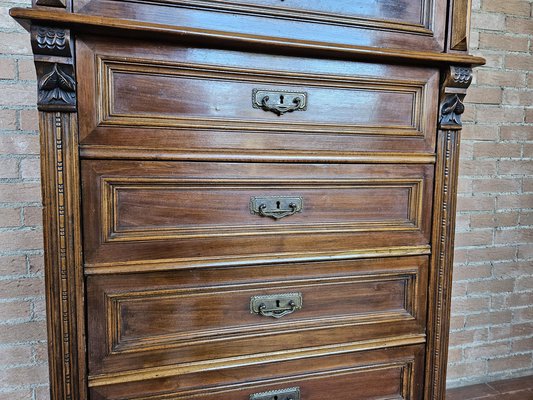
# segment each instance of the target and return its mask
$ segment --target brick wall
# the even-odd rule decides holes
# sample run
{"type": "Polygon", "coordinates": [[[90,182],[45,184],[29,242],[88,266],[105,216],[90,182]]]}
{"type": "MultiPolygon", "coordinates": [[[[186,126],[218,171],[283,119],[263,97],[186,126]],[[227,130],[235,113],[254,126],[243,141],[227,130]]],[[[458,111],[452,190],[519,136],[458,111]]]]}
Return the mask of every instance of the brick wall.
{"type": "MultiPolygon", "coordinates": [[[[533,148],[533,62],[531,56],[533,29],[531,18],[531,1],[502,0],[474,0],[472,52],[487,58],[489,64],[476,72],[476,81],[470,92],[463,140],[458,223],[449,377],[450,385],[454,386],[502,377],[532,373],[533,326],[532,215],[533,201],[532,156],[533,148]]],[[[28,36],[8,15],[7,10],[14,6],[28,6],[30,1],[12,2],[0,0],[0,400],[47,399],[47,384],[42,259],[42,237],[40,202],[35,82],[28,36]]]]}
{"type": "Polygon", "coordinates": [[[508,0],[473,0],[471,52],[487,58],[487,65],[476,70],[474,83],[467,97],[466,121],[462,140],[454,277],[448,382],[452,386],[522,375],[533,374],[533,164],[533,36],[532,1],[508,0]]]}

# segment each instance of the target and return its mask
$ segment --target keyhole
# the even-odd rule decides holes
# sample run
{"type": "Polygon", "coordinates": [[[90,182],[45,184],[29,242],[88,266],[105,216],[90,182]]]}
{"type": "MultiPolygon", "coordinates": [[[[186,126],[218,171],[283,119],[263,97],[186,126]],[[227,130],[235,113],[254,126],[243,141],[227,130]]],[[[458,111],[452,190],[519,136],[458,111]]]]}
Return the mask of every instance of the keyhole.
{"type": "Polygon", "coordinates": [[[278,400],[278,396],[276,396],[278,395],[274,396],[273,400],[278,400]]]}
{"type": "Polygon", "coordinates": [[[284,96],[282,95],[280,95],[280,104],[283,104],[284,102],[284,96]]]}
{"type": "Polygon", "coordinates": [[[279,201],[276,202],[277,208],[278,209],[280,209],[281,202],[279,201]]]}
{"type": "Polygon", "coordinates": [[[280,306],[280,300],[276,300],[276,307],[279,308],[280,306]]]}

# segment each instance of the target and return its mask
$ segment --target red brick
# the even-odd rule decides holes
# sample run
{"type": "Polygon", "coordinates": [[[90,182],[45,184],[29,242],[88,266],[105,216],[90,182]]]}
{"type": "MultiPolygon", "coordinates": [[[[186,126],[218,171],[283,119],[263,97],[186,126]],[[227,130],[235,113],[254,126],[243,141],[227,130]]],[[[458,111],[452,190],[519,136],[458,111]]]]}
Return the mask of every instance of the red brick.
{"type": "Polygon", "coordinates": [[[507,54],[505,58],[505,68],[509,69],[520,70],[529,70],[529,71],[533,70],[533,62],[530,55],[507,54]]]}
{"type": "Polygon", "coordinates": [[[476,197],[458,197],[457,202],[457,211],[461,212],[466,211],[490,211],[494,210],[494,198],[488,197],[474,196],[476,197]]]}
{"type": "Polygon", "coordinates": [[[482,27],[486,30],[490,30],[501,31],[505,30],[505,14],[497,13],[473,12],[471,18],[471,25],[478,27],[482,27]]]}
{"type": "Polygon", "coordinates": [[[26,158],[22,160],[21,159],[20,168],[21,177],[25,179],[40,179],[40,160],[37,158],[26,158]]]}
{"type": "MultiPolygon", "coordinates": [[[[511,293],[505,297],[505,303],[506,307],[514,308],[519,307],[530,307],[533,303],[533,291],[531,291],[524,293],[511,293]]],[[[527,277],[518,279],[514,290],[533,290],[533,276],[527,277]],[[520,283],[523,279],[524,280],[530,281],[522,287],[520,283]]]]}
{"type": "Polygon", "coordinates": [[[7,183],[9,184],[0,184],[0,202],[8,203],[15,202],[40,202],[41,189],[39,183],[17,183],[13,184],[7,183]]]}
{"type": "Polygon", "coordinates": [[[524,323],[520,324],[517,324],[498,327],[490,327],[490,340],[512,339],[517,337],[528,336],[533,332],[533,323],[524,323]]]}
{"type": "Polygon", "coordinates": [[[523,107],[515,106],[509,106],[503,107],[487,105],[477,105],[477,117],[479,121],[483,121],[485,123],[492,123],[500,125],[504,122],[507,123],[523,123],[525,116],[525,111],[523,107]]]}
{"type": "Polygon", "coordinates": [[[479,231],[465,232],[461,232],[456,234],[456,245],[460,247],[463,246],[469,246],[490,245],[492,244],[493,238],[492,230],[477,230],[479,231]]]}
{"type": "Polygon", "coordinates": [[[522,34],[533,35],[533,20],[530,18],[521,18],[517,17],[507,16],[506,18],[505,31],[513,33],[522,34]]]}
{"type": "MultiPolygon", "coordinates": [[[[486,69],[478,71],[477,76],[477,83],[480,85],[487,85],[509,87],[524,87],[526,80],[526,76],[525,72],[511,71],[497,71],[490,69],[486,69]]],[[[484,121],[483,119],[479,119],[480,121],[484,121]]]]}
{"type": "Polygon", "coordinates": [[[0,179],[3,178],[18,178],[19,174],[18,160],[13,158],[0,158],[0,179]]]}
{"type": "Polygon", "coordinates": [[[38,387],[36,388],[35,389],[35,400],[50,400],[50,396],[49,389],[48,387],[38,387]]]}
{"type": "Polygon", "coordinates": [[[0,325],[0,343],[4,344],[13,343],[21,343],[31,341],[46,340],[46,323],[42,320],[37,322],[28,322],[12,325],[0,325]]]}
{"type": "Polygon", "coordinates": [[[503,209],[524,208],[533,208],[533,194],[522,194],[524,195],[516,194],[510,195],[501,195],[497,196],[497,205],[498,209],[503,209]]]}
{"type": "Polygon", "coordinates": [[[452,287],[452,297],[463,297],[467,295],[467,288],[466,283],[459,282],[455,282],[452,287]]]}
{"type": "Polygon", "coordinates": [[[20,278],[13,280],[0,280],[0,298],[22,298],[44,296],[44,281],[39,278],[20,278]]]}
{"type": "Polygon", "coordinates": [[[460,161],[459,171],[462,176],[481,176],[492,175],[496,174],[496,167],[497,165],[495,160],[487,161],[474,160],[472,161],[468,160],[460,161]]]}
{"type": "Polygon", "coordinates": [[[43,256],[32,256],[30,257],[29,258],[29,267],[31,274],[38,275],[40,275],[44,273],[44,261],[43,256]]]}
{"type": "MultiPolygon", "coordinates": [[[[464,124],[462,132],[462,136],[463,140],[497,140],[499,137],[499,130],[498,126],[494,125],[478,124],[464,124]]],[[[464,146],[465,145],[461,144],[461,152],[464,146]]]]}
{"type": "Polygon", "coordinates": [[[474,144],[474,155],[477,159],[479,157],[502,158],[518,158],[521,156],[521,152],[522,148],[521,144],[510,143],[492,142],[482,142],[474,144]]]}
{"type": "Polygon", "coordinates": [[[532,348],[533,350],[533,337],[529,337],[531,338],[513,340],[512,345],[512,351],[515,352],[527,352],[531,351],[532,348]]]}
{"type": "Polygon", "coordinates": [[[32,350],[31,346],[27,345],[20,346],[14,346],[6,347],[2,348],[1,352],[2,356],[0,358],[0,366],[10,365],[14,365],[27,364],[31,363],[32,354],[32,350]]]}
{"type": "Polygon", "coordinates": [[[527,178],[527,177],[523,179],[523,192],[533,192],[533,178],[527,178]]]}
{"type": "Polygon", "coordinates": [[[527,106],[533,104],[533,90],[513,89],[505,88],[503,92],[504,96],[502,104],[523,106],[527,106]]]}
{"type": "Polygon", "coordinates": [[[491,343],[480,346],[464,349],[466,359],[478,359],[482,358],[486,359],[496,356],[508,354],[510,350],[510,344],[507,342],[502,342],[498,343],[491,343]]]}
{"type": "MultiPolygon", "coordinates": [[[[526,108],[526,113],[525,122],[528,123],[533,123],[533,108],[528,108],[527,110],[526,108]]],[[[530,74],[531,85],[529,82],[528,85],[528,86],[533,88],[533,74],[530,74]]]]}
{"type": "Polygon", "coordinates": [[[3,79],[12,80],[16,78],[16,65],[14,60],[12,59],[4,58],[0,58],[0,79],[3,79]]]}
{"type": "Polygon", "coordinates": [[[526,261],[515,261],[517,262],[495,264],[493,267],[493,276],[496,278],[513,277],[517,277],[525,275],[530,275],[531,271],[531,264],[526,261]]]}
{"type": "MultiPolygon", "coordinates": [[[[15,110],[5,109],[7,110],[0,110],[0,129],[4,130],[15,130],[17,122],[15,110]]],[[[2,147],[2,142],[5,141],[5,137],[0,137],[0,152],[5,154],[5,150],[2,147]]]]}
{"type": "Polygon", "coordinates": [[[22,230],[17,230],[0,232],[0,251],[34,250],[42,249],[43,245],[42,231],[38,230],[31,230],[26,229],[22,230]]]}
{"type": "Polygon", "coordinates": [[[21,212],[20,208],[0,208],[0,227],[15,227],[21,225],[21,212]]]}
{"type": "Polygon", "coordinates": [[[33,365],[0,370],[0,382],[9,382],[11,386],[32,385],[42,384],[48,382],[48,368],[46,364],[39,365],[33,365]]]}
{"type": "Polygon", "coordinates": [[[533,307],[529,307],[527,308],[519,308],[514,310],[514,316],[513,320],[516,322],[529,322],[533,320],[533,307]]]}
{"type": "Polygon", "coordinates": [[[474,214],[470,216],[471,224],[472,228],[482,228],[505,227],[509,227],[517,225],[519,220],[519,216],[518,212],[500,212],[493,214],[474,214]]]}
{"type": "Polygon", "coordinates": [[[508,160],[503,160],[499,162],[499,167],[498,169],[500,174],[509,175],[533,175],[533,160],[523,160],[525,161],[518,160],[506,161],[508,160]]]}
{"type": "Polygon", "coordinates": [[[504,280],[488,280],[472,282],[469,282],[467,290],[469,295],[476,294],[476,295],[483,294],[491,294],[503,292],[511,292],[514,287],[514,279],[506,279],[504,280]]]}
{"type": "Polygon", "coordinates": [[[454,298],[452,305],[452,310],[453,314],[466,313],[479,312],[488,311],[490,302],[490,297],[469,297],[467,298],[454,298]]]}
{"type": "Polygon", "coordinates": [[[10,83],[2,84],[0,81],[0,92],[3,94],[0,97],[0,106],[34,106],[36,103],[36,92],[33,86],[26,83],[10,83]]]}
{"type": "Polygon", "coordinates": [[[28,33],[10,33],[0,32],[0,54],[22,54],[31,55],[31,47],[28,33]]]}
{"type": "MultiPolygon", "coordinates": [[[[33,62],[32,58],[28,58],[26,59],[19,59],[17,65],[18,63],[18,76],[20,80],[36,80],[36,75],[34,62],[33,62]]],[[[36,91],[36,86],[35,89],[36,91]]]]}
{"type": "Polygon", "coordinates": [[[502,89],[493,87],[479,87],[475,86],[469,90],[465,99],[469,103],[492,104],[500,104],[502,99],[502,89]]]}
{"type": "MultiPolygon", "coordinates": [[[[474,249],[467,249],[468,259],[469,262],[487,262],[494,261],[492,262],[505,261],[513,261],[516,257],[517,249],[514,247],[486,247],[488,248],[474,249]]],[[[479,276],[474,278],[480,278],[484,276],[479,276]]],[[[490,272],[485,276],[490,276],[490,272]]],[[[487,269],[490,271],[490,267],[487,269]]],[[[486,273],[488,271],[483,271],[486,273]]]]}
{"type": "MultiPolygon", "coordinates": [[[[526,290],[533,290],[533,275],[529,275],[531,276],[525,276],[519,277],[516,281],[515,285],[515,289],[519,291],[526,290]]],[[[532,302],[529,304],[533,304],[533,300],[532,302]]]]}
{"type": "Polygon", "coordinates": [[[24,225],[27,226],[42,226],[42,208],[40,207],[25,207],[24,210],[24,225]]]}
{"type": "Polygon", "coordinates": [[[512,312],[508,310],[504,310],[502,311],[495,311],[487,312],[479,314],[468,315],[464,318],[466,318],[466,326],[467,328],[487,326],[491,326],[507,324],[512,321],[512,312]]]}
{"type": "Polygon", "coordinates": [[[533,229],[514,229],[508,230],[496,231],[496,235],[495,242],[497,244],[520,243],[529,243],[533,242],[533,229]]]}
{"type": "MultiPolygon", "coordinates": [[[[0,135],[0,154],[39,154],[39,137],[35,135],[19,134],[14,135],[0,135]]],[[[0,126],[3,129],[15,129],[16,117],[14,113],[12,115],[13,119],[11,127],[7,127],[3,128],[0,126]]],[[[0,124],[2,123],[2,110],[0,110],[0,124]]],[[[11,110],[3,110],[6,111],[13,111],[11,110]]]]}
{"type": "Polygon", "coordinates": [[[479,179],[473,180],[473,192],[477,194],[486,193],[513,192],[518,192],[521,190],[522,184],[520,179],[512,179],[492,178],[487,179],[479,179]]]}
{"type": "Polygon", "coordinates": [[[526,355],[515,355],[507,357],[498,358],[487,361],[488,365],[488,372],[497,372],[514,370],[527,368],[531,366],[532,357],[531,353],[526,355]]]}
{"type": "Polygon", "coordinates": [[[447,371],[447,379],[451,379],[462,378],[471,375],[473,370],[478,374],[482,375],[486,369],[486,361],[485,360],[481,361],[469,362],[454,364],[450,365],[447,371]]]}
{"type": "Polygon", "coordinates": [[[30,389],[22,389],[18,390],[8,390],[0,392],[0,400],[27,400],[32,399],[32,390],[30,389]]]}
{"type": "Polygon", "coordinates": [[[514,126],[502,126],[500,132],[500,136],[502,140],[533,140],[533,126],[522,126],[516,125],[514,126]]]}
{"type": "Polygon", "coordinates": [[[22,319],[29,319],[31,315],[31,306],[30,302],[26,301],[15,301],[13,302],[0,303],[0,313],[1,321],[13,320],[22,319]]]}
{"type": "Polygon", "coordinates": [[[488,328],[481,328],[479,329],[473,329],[467,330],[463,329],[458,331],[453,332],[450,336],[450,346],[452,347],[460,345],[471,344],[475,342],[483,341],[487,340],[488,336],[488,328]]]}
{"type": "Polygon", "coordinates": [[[482,10],[492,12],[499,12],[512,15],[516,15],[528,17],[530,14],[530,2],[523,0],[484,0],[482,3],[482,10]]]}
{"type": "Polygon", "coordinates": [[[518,258],[521,259],[533,259],[533,245],[531,244],[522,244],[518,246],[518,258]]]}
{"type": "Polygon", "coordinates": [[[38,113],[36,109],[31,109],[33,110],[22,110],[20,114],[21,125],[21,129],[27,131],[37,131],[39,127],[39,124],[38,113]]]}
{"type": "Polygon", "coordinates": [[[472,279],[478,279],[487,278],[491,276],[491,265],[467,265],[465,266],[455,266],[453,274],[454,282],[472,279]]]}
{"type": "Polygon", "coordinates": [[[26,256],[0,256],[0,275],[18,275],[25,274],[27,269],[26,266],[26,256]]]}

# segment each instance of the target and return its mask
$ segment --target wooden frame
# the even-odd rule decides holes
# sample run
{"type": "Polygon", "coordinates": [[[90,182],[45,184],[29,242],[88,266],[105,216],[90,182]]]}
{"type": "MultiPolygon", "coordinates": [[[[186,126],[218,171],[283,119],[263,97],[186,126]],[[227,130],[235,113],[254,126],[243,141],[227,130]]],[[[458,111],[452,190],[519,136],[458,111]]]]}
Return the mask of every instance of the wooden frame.
{"type": "MultiPolygon", "coordinates": [[[[38,78],[44,217],[47,304],[51,398],[55,400],[82,400],[87,398],[84,305],[84,284],[81,248],[78,135],[73,43],[70,30],[59,27],[66,25],[81,31],[96,30],[106,33],[128,34],[132,32],[148,37],[163,34],[168,38],[183,37],[194,42],[210,40],[223,46],[232,45],[245,49],[256,46],[274,51],[281,49],[295,50],[300,53],[356,59],[402,62],[420,61],[426,64],[439,65],[442,69],[441,100],[437,141],[432,242],[432,263],[429,291],[425,387],[424,400],[444,400],[451,291],[456,194],[461,123],[460,117],[464,109],[462,102],[472,78],[470,66],[483,64],[482,59],[461,54],[467,47],[468,17],[462,12],[470,3],[466,0],[453,0],[448,21],[453,32],[447,47],[455,53],[427,53],[413,51],[336,46],[329,44],[303,43],[209,32],[181,31],[172,27],[107,18],[86,17],[67,13],[57,13],[43,9],[26,10],[16,9],[11,11],[12,16],[32,21],[31,34],[38,78]]],[[[39,1],[36,5],[66,7],[62,1],[39,1]]]]}

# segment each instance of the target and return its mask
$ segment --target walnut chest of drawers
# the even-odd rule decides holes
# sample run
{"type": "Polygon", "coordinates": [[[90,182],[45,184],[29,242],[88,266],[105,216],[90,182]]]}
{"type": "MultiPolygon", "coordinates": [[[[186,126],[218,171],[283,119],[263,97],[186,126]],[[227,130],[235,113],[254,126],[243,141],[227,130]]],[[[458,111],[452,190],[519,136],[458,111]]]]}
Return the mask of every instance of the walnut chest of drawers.
{"type": "Polygon", "coordinates": [[[38,78],[45,233],[47,303],[52,400],[184,400],[297,400],[444,399],[458,150],[464,96],[471,81],[471,68],[484,62],[467,54],[469,0],[327,0],[311,2],[296,0],[36,0],[30,9],[12,9],[10,13],[30,30],[38,78]]]}

